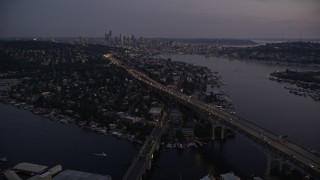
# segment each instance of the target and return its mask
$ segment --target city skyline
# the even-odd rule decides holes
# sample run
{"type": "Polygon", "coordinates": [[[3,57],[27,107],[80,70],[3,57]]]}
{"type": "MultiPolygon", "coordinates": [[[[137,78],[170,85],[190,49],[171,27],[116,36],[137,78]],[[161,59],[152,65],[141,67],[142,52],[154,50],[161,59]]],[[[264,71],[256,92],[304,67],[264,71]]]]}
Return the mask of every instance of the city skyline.
{"type": "Polygon", "coordinates": [[[296,0],[266,1],[256,0],[244,0],[238,1],[232,0],[224,1],[212,0],[214,1],[205,0],[201,1],[185,0],[178,0],[170,1],[166,0],[158,1],[150,1],[140,0],[132,2],[127,0],[113,2],[98,0],[93,1],[77,0],[78,1],[70,0],[66,2],[60,0],[54,1],[47,1],[33,0],[29,1],[5,1],[1,2],[0,38],[15,37],[103,37],[109,30],[113,30],[114,35],[122,34],[127,35],[133,34],[137,36],[150,37],[179,38],[300,38],[300,33],[303,39],[316,38],[320,38],[320,23],[317,18],[320,14],[320,2],[315,0],[298,1],[296,0]]]}

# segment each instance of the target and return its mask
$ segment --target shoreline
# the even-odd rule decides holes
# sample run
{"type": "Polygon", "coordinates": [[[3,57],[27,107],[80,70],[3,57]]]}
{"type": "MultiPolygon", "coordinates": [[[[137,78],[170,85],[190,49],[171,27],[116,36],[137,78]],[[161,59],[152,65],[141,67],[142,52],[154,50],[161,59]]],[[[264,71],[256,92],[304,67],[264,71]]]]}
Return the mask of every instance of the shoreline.
{"type": "Polygon", "coordinates": [[[249,62],[258,62],[263,64],[274,65],[287,66],[289,67],[294,66],[307,68],[314,69],[320,69],[320,64],[308,64],[298,63],[288,62],[284,61],[282,62],[271,60],[264,60],[250,59],[246,59],[236,58],[225,56],[221,56],[212,54],[208,54],[190,53],[178,53],[165,52],[161,53],[154,56],[178,55],[195,55],[202,56],[208,59],[209,59],[212,57],[217,58],[221,58],[227,60],[235,60],[249,62]]]}
{"type": "MultiPolygon", "coordinates": [[[[136,138],[132,135],[126,133],[122,131],[112,130],[108,131],[106,127],[101,127],[99,123],[94,122],[90,122],[88,126],[84,121],[80,121],[76,122],[74,118],[56,112],[56,109],[38,108],[24,102],[19,103],[9,98],[4,96],[0,96],[0,103],[14,107],[20,109],[25,110],[33,114],[41,117],[48,120],[63,124],[74,124],[83,129],[89,130],[98,134],[114,137],[118,139],[121,139],[142,145],[144,142],[136,138]]],[[[202,146],[208,143],[196,140],[192,142],[178,142],[172,143],[166,142],[168,143],[161,142],[160,145],[161,149],[160,152],[164,152],[170,150],[176,149],[199,148],[204,147],[202,146]]]]}

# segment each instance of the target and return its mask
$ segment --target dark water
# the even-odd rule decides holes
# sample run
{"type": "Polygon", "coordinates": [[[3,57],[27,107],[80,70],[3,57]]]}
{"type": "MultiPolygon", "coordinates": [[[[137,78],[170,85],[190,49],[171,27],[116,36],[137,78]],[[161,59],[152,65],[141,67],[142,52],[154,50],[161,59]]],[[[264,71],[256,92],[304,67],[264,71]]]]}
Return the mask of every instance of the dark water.
{"type": "Polygon", "coordinates": [[[9,105],[0,104],[0,157],[7,157],[11,164],[22,162],[28,162],[50,166],[61,164],[64,169],[70,169],[96,173],[112,175],[113,179],[121,179],[123,175],[126,171],[130,162],[137,152],[139,147],[127,141],[118,139],[111,137],[90,132],[71,124],[61,124],[42,118],[24,110],[21,110],[9,105]],[[102,157],[93,155],[93,153],[100,153],[105,152],[108,156],[102,157]]]}
{"type": "MultiPolygon", "coordinates": [[[[228,84],[221,88],[229,93],[238,115],[247,119],[278,134],[289,135],[290,140],[311,149],[320,150],[320,102],[315,102],[311,98],[296,96],[290,93],[284,88],[285,84],[281,84],[269,80],[269,73],[279,70],[285,70],[286,68],[302,70],[310,70],[310,68],[292,67],[287,67],[274,65],[270,65],[254,62],[234,61],[218,58],[204,58],[203,56],[191,55],[174,55],[169,57],[174,61],[181,61],[207,67],[214,71],[218,71],[221,76],[223,81],[228,84]]],[[[266,158],[252,143],[240,135],[237,135],[235,139],[225,141],[221,147],[218,141],[211,145],[211,143],[203,149],[189,152],[185,152],[173,151],[161,153],[156,164],[160,167],[152,169],[152,179],[164,179],[169,176],[172,179],[180,179],[180,174],[185,179],[199,179],[209,172],[214,174],[223,173],[233,170],[235,173],[247,178],[252,174],[261,175],[265,173],[266,158]]]]}
{"type": "Polygon", "coordinates": [[[232,101],[235,106],[238,115],[244,118],[276,133],[284,135],[289,135],[289,139],[299,144],[312,149],[320,150],[320,101],[317,102],[308,97],[297,96],[288,92],[284,87],[289,84],[275,82],[269,80],[269,73],[279,70],[284,70],[288,68],[296,70],[316,70],[311,68],[306,68],[291,66],[284,66],[263,64],[258,62],[250,62],[217,58],[205,58],[202,56],[193,55],[183,56],[171,56],[172,60],[177,60],[208,67],[213,71],[218,71],[221,76],[223,81],[228,84],[222,88],[228,92],[232,101]]]}
{"type": "MultiPolygon", "coordinates": [[[[90,132],[70,124],[66,125],[53,122],[12,106],[0,104],[0,157],[6,156],[13,163],[25,161],[51,166],[62,163],[63,168],[112,175],[113,179],[121,179],[126,171],[130,162],[137,152],[139,147],[129,142],[111,137],[90,132]],[[108,157],[98,157],[91,154],[105,152],[108,157]]],[[[269,73],[278,70],[284,70],[286,67],[251,62],[233,61],[216,58],[205,59],[204,57],[193,55],[189,56],[178,55],[170,57],[174,60],[183,61],[207,67],[214,71],[218,71],[226,85],[222,87],[230,95],[238,115],[276,133],[289,135],[289,139],[311,149],[320,150],[320,102],[315,102],[310,98],[295,96],[283,88],[284,84],[277,83],[269,80],[269,73]]],[[[216,175],[222,173],[233,171],[237,174],[247,177],[253,174],[264,175],[266,158],[253,144],[241,135],[237,135],[235,138],[222,142],[217,141],[208,143],[203,149],[183,150],[173,150],[159,153],[149,176],[153,179],[199,179],[210,172],[216,175]]]]}
{"type": "Polygon", "coordinates": [[[156,163],[151,172],[151,179],[179,179],[181,175],[183,179],[199,179],[210,173],[217,176],[221,173],[233,171],[238,175],[244,177],[248,177],[253,174],[262,174],[265,172],[265,168],[264,164],[266,159],[252,144],[242,137],[241,137],[225,142],[219,142],[215,141],[214,143],[210,142],[204,147],[200,149],[178,151],[180,150],[173,150],[161,153],[157,159],[156,163]]]}

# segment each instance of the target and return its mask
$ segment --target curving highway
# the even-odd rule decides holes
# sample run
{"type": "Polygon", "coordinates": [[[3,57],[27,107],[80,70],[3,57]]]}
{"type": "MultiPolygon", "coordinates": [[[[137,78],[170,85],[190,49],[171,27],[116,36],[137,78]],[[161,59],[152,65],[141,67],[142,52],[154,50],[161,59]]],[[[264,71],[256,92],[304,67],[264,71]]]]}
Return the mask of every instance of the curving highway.
{"type": "Polygon", "coordinates": [[[209,105],[177,91],[173,89],[167,87],[153,80],[143,73],[133,68],[128,66],[122,62],[113,57],[112,54],[107,54],[103,56],[113,64],[123,68],[130,74],[137,79],[141,81],[154,88],[160,92],[168,95],[175,99],[181,103],[198,111],[205,113],[210,117],[217,119],[218,117],[219,122],[245,135],[256,142],[258,142],[284,156],[287,160],[314,176],[320,177],[320,157],[305,149],[300,146],[293,143],[282,138],[278,135],[271,132],[229,112],[223,110],[217,107],[209,105]]]}

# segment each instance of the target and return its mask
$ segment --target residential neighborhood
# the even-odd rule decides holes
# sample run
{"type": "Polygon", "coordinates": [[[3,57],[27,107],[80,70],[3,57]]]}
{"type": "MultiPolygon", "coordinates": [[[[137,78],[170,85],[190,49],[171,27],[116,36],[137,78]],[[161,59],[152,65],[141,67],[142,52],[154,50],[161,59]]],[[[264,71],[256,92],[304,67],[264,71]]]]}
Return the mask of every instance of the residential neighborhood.
{"type": "MultiPolygon", "coordinates": [[[[232,104],[225,94],[217,90],[223,85],[217,72],[212,72],[207,68],[161,58],[149,56],[139,52],[129,53],[120,48],[91,44],[74,44],[50,42],[26,41],[16,41],[8,42],[2,41],[1,46],[1,56],[8,58],[8,61],[1,62],[1,101],[12,104],[20,108],[28,110],[54,121],[62,123],[76,123],[85,128],[103,134],[109,134],[141,143],[151,131],[153,126],[158,123],[158,119],[163,111],[163,107],[168,104],[162,96],[154,92],[142,83],[134,79],[122,69],[114,66],[103,58],[103,53],[113,51],[118,57],[160,83],[170,88],[180,91],[193,98],[234,111],[232,104]]],[[[169,117],[172,126],[163,138],[166,143],[193,142],[197,136],[210,136],[210,129],[198,131],[207,128],[197,121],[197,115],[191,115],[184,109],[174,104],[170,104],[172,108],[169,117]]]]}

